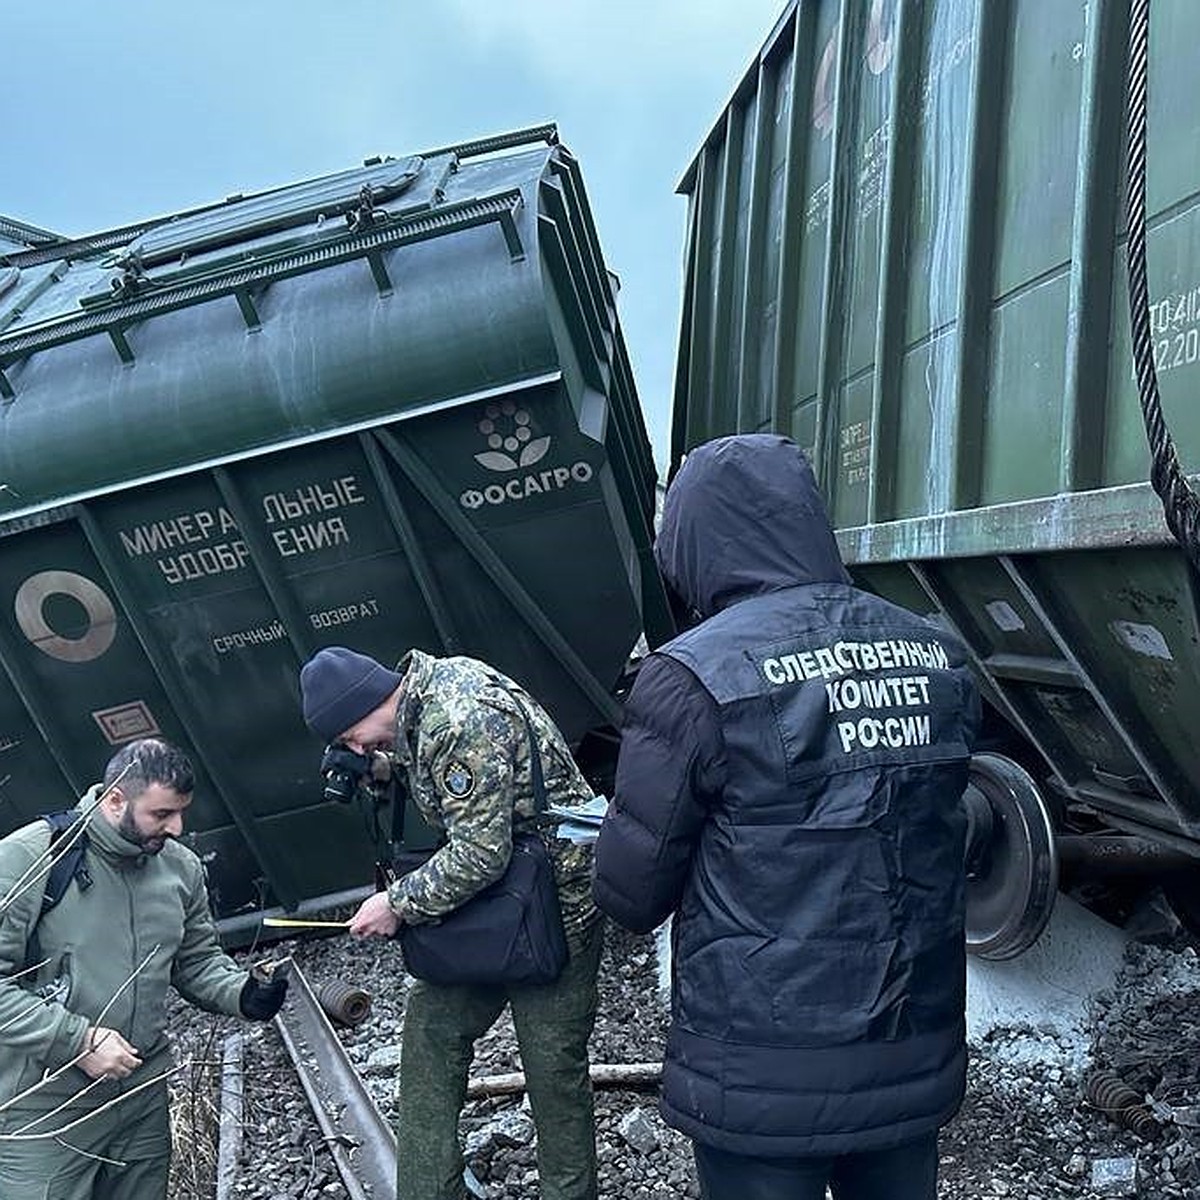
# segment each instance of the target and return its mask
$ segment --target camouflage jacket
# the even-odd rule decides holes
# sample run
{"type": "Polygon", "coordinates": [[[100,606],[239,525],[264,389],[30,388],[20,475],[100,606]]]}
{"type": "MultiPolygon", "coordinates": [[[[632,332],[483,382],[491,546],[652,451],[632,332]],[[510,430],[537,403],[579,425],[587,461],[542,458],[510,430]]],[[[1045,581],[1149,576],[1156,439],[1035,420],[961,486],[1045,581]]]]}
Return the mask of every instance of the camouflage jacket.
{"type": "Polygon", "coordinates": [[[580,933],[600,918],[591,900],[592,849],[554,837],[552,819],[535,819],[529,734],[521,710],[528,716],[539,748],[547,805],[579,805],[594,795],[573,759],[560,731],[540,706],[512,680],[478,660],[465,657],[436,658],[414,649],[397,666],[404,677],[398,708],[393,763],[405,773],[415,806],[429,825],[445,835],[445,842],[425,864],[391,884],[388,895],[393,909],[406,921],[418,923],[451,911],[504,873],[511,853],[513,830],[540,828],[553,859],[568,942],[577,945],[580,933]]]}

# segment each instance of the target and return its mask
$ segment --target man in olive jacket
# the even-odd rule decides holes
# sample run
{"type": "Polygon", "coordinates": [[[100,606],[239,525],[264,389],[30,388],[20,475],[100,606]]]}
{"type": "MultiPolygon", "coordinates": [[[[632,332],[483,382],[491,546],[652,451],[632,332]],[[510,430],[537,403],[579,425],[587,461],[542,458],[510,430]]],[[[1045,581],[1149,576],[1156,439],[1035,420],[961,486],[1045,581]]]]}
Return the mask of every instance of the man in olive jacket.
{"type": "Polygon", "coordinates": [[[964,791],[980,703],[960,642],[942,627],[851,585],[811,469],[795,443],[773,435],[740,435],[705,444],[690,453],[667,493],[655,554],[668,586],[701,621],[646,659],[628,699],[612,803],[597,842],[595,895],[600,908],[633,930],[648,930],[673,913],[672,1022],[663,1073],[662,1108],[667,1122],[691,1136],[705,1200],[824,1200],[828,1184],[836,1200],[934,1200],[938,1129],[958,1109],[965,1081],[964,791]]]}
{"type": "Polygon", "coordinates": [[[86,872],[75,874],[60,901],[42,916],[51,832],[46,820],[34,821],[0,841],[0,1184],[3,1200],[158,1200],[166,1196],[170,1151],[166,1078],[173,1064],[166,1034],[168,985],[204,1010],[268,1021],[284,1002],[286,978],[266,980],[238,967],[220,948],[208,904],[202,866],[197,856],[177,841],[193,788],[192,768],[184,753],[160,740],[146,739],[128,744],[110,760],[103,779],[76,806],[87,827],[86,872]]]}

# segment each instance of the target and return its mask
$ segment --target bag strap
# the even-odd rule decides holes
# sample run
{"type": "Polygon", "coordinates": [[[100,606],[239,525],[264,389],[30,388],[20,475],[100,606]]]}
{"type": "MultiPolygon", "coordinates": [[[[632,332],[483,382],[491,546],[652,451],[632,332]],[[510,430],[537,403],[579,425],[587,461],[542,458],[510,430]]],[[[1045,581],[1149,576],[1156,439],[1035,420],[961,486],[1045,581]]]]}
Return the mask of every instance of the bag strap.
{"type": "Polygon", "coordinates": [[[513,696],[525,725],[529,742],[531,765],[531,771],[535,805],[534,814],[536,816],[544,812],[547,806],[541,757],[532,724],[524,705],[513,696]]]}
{"type": "MultiPolygon", "coordinates": [[[[84,829],[68,849],[56,858],[48,873],[40,911],[42,916],[49,911],[61,900],[73,878],[77,879],[80,890],[85,890],[93,884],[85,858],[89,843],[88,833],[84,829]]],[[[78,811],[73,809],[42,815],[43,819],[51,829],[49,848],[53,848],[59,840],[82,820],[78,811]]]]}
{"type": "MultiPolygon", "coordinates": [[[[57,857],[48,871],[41,904],[27,938],[24,968],[30,967],[42,958],[37,926],[43,916],[54,908],[64,896],[72,880],[76,879],[80,892],[85,891],[93,882],[85,859],[89,838],[86,830],[82,830],[69,848],[57,857]]],[[[78,810],[72,809],[42,815],[41,819],[47,824],[50,830],[48,853],[64,835],[73,830],[82,819],[78,810]]]]}

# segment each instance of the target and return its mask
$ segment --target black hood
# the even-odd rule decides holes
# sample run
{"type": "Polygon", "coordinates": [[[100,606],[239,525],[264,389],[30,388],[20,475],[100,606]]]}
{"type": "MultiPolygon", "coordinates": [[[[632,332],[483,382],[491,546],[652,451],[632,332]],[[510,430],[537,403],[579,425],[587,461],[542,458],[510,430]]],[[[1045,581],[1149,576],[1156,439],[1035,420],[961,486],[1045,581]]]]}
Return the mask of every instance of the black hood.
{"type": "Polygon", "coordinates": [[[849,582],[812,469],[800,448],[791,440],[771,433],[730,436],[705,443],[689,453],[668,491],[654,557],[671,590],[705,618],[750,595],[813,582],[849,582]]]}

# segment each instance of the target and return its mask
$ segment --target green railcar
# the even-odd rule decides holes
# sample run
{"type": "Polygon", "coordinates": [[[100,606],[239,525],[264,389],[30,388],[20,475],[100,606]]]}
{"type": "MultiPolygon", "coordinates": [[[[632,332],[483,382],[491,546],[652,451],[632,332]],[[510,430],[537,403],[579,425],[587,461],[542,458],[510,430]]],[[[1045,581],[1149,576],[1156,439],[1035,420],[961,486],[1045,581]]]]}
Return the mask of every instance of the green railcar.
{"type": "Polygon", "coordinates": [[[577,164],[549,126],[391,160],[73,240],[8,219],[0,233],[0,831],[73,801],[121,743],[158,732],[190,751],[200,775],[187,835],[208,863],[214,904],[227,929],[249,929],[264,908],[314,906],[358,893],[371,882],[374,841],[358,810],[322,800],[320,751],[301,721],[297,668],[317,647],[338,642],[393,662],[407,647],[480,656],[511,674],[543,700],[576,745],[613,725],[624,664],[639,637],[669,620],[649,551],[657,479],[606,271],[577,164]]]}
{"type": "MultiPolygon", "coordinates": [[[[1200,645],[1196,577],[1150,486],[1151,458],[1139,403],[1126,290],[1126,73],[1130,58],[1130,3],[1114,0],[792,0],[680,183],[689,203],[682,325],[673,414],[672,461],[706,438],[737,431],[780,430],[810,450],[853,573],[862,585],[953,625],[968,644],[990,703],[989,753],[977,759],[970,799],[977,822],[970,933],[975,950],[998,958],[1018,953],[1036,937],[1052,907],[1060,866],[1080,879],[1104,862],[1168,887],[1183,912],[1195,911],[1200,847],[1200,645]]],[[[1192,98],[1200,8],[1191,0],[1156,0],[1150,5],[1147,224],[1150,336],[1166,421],[1184,465],[1200,463],[1200,111],[1192,98]]]]}

